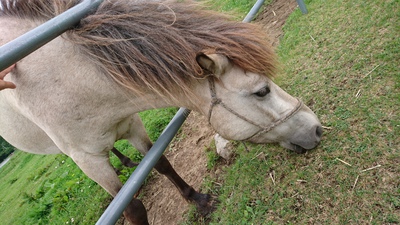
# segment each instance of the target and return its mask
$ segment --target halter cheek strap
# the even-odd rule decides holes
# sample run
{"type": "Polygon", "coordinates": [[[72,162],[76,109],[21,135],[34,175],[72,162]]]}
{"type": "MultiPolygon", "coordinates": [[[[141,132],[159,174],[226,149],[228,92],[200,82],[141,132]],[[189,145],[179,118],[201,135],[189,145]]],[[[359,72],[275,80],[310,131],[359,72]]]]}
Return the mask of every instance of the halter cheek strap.
{"type": "Polygon", "coordinates": [[[252,135],[246,138],[241,140],[241,141],[245,141],[270,131],[279,125],[285,122],[297,113],[302,107],[303,103],[297,98],[296,97],[297,103],[294,109],[293,109],[287,114],[285,116],[274,121],[269,125],[265,127],[260,125],[249,119],[241,115],[226,105],[222,100],[217,97],[214,80],[211,76],[208,80],[209,80],[209,85],[211,96],[211,104],[208,115],[208,120],[211,125],[211,119],[213,108],[217,105],[219,105],[237,117],[245,121],[250,124],[259,128],[259,131],[258,131],[252,135]]]}

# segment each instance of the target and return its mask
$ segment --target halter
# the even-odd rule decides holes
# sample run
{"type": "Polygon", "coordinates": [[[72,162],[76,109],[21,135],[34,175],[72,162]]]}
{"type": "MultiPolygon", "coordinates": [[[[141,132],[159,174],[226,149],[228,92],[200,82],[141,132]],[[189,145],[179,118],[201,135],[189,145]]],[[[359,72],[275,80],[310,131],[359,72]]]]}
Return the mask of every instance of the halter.
{"type": "Polygon", "coordinates": [[[211,118],[213,109],[216,105],[220,105],[225,109],[237,117],[259,128],[260,130],[255,133],[247,138],[241,140],[241,141],[245,141],[270,131],[282,123],[286,122],[289,119],[293,116],[299,111],[303,104],[297,97],[297,105],[287,114],[285,116],[274,121],[269,125],[265,127],[258,124],[241,115],[226,105],[221,99],[217,97],[214,80],[211,76],[208,80],[209,82],[211,97],[211,104],[208,115],[208,121],[211,125],[211,118]]]}

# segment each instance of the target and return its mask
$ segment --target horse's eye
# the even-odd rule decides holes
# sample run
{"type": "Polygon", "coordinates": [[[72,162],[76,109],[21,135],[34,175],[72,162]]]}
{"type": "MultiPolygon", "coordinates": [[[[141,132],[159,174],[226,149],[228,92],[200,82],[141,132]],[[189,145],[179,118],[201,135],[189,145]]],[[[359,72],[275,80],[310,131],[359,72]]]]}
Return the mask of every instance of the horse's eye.
{"type": "Polygon", "coordinates": [[[254,93],[256,96],[261,97],[265,97],[269,92],[270,94],[270,91],[269,86],[268,88],[267,86],[263,88],[258,91],[259,92],[254,93]]]}

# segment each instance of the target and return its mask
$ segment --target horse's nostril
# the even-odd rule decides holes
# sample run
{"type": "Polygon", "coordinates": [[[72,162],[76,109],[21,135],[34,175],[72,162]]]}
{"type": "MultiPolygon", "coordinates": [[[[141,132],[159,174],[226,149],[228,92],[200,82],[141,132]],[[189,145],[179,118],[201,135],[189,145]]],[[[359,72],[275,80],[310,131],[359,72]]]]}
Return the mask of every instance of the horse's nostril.
{"type": "Polygon", "coordinates": [[[322,136],[323,131],[322,126],[317,126],[316,131],[316,136],[319,138],[323,137],[322,136]]]}

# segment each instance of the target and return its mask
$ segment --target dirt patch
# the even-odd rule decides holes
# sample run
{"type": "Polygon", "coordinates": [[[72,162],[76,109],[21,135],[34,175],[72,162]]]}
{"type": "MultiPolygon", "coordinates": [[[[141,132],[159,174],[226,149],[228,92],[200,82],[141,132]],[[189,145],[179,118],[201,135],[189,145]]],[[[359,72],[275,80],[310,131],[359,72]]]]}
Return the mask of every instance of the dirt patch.
{"type": "Polygon", "coordinates": [[[287,1],[283,0],[274,0],[271,4],[264,8],[264,9],[257,17],[255,21],[263,26],[268,34],[271,40],[272,45],[276,47],[279,45],[279,39],[283,33],[282,28],[286,21],[288,17],[298,6],[296,1],[294,0],[287,1]]]}
{"type": "MultiPolygon", "coordinates": [[[[192,112],[187,119],[181,129],[180,133],[170,146],[165,154],[179,175],[196,190],[200,189],[203,179],[207,173],[206,164],[207,160],[205,150],[211,143],[214,133],[207,121],[203,116],[196,112],[192,112]]],[[[153,171],[152,177],[147,184],[142,190],[142,199],[145,206],[148,211],[148,216],[150,224],[178,224],[182,219],[182,215],[189,209],[189,205],[170,181],[164,176],[159,175],[157,172],[153,171]]]]}
{"type": "MultiPolygon", "coordinates": [[[[182,132],[173,142],[165,154],[175,169],[187,183],[191,185],[198,191],[204,179],[210,172],[206,168],[207,160],[205,150],[211,143],[215,133],[208,123],[206,118],[193,111],[182,127],[182,132]]],[[[189,208],[187,202],[182,198],[177,190],[169,180],[165,177],[153,172],[153,176],[143,188],[141,191],[142,199],[147,210],[150,224],[178,224],[183,219],[182,217],[189,208]]],[[[279,38],[282,34],[282,27],[290,14],[297,6],[296,1],[279,0],[275,0],[262,11],[258,16],[256,22],[261,23],[270,37],[273,45],[277,46],[279,42],[279,38]]]]}

